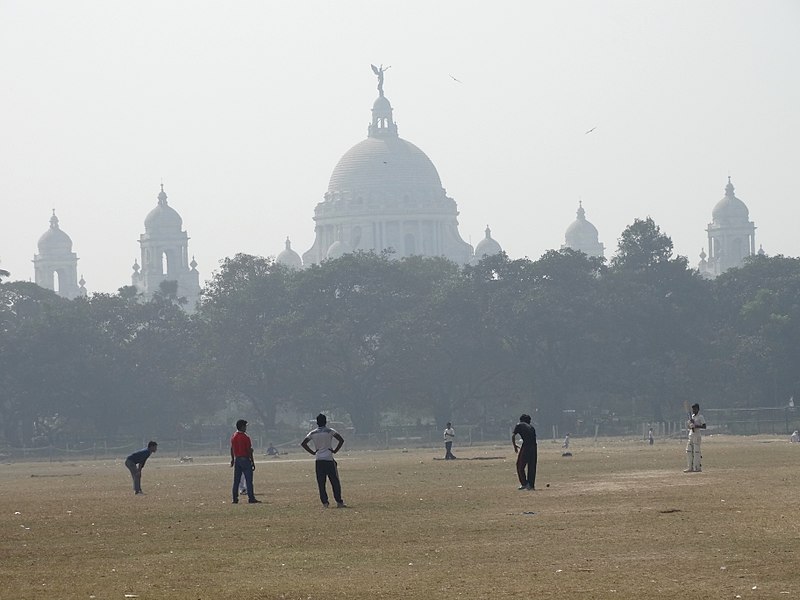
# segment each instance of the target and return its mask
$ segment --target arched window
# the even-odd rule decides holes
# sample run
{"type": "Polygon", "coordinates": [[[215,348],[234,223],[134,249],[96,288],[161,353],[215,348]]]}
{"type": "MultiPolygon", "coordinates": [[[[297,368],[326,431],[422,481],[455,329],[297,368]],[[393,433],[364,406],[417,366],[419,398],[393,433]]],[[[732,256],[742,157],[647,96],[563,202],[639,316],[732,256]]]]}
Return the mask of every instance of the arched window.
{"type": "Polygon", "coordinates": [[[161,275],[168,275],[169,271],[169,263],[168,256],[166,252],[161,252],[161,275]]]}

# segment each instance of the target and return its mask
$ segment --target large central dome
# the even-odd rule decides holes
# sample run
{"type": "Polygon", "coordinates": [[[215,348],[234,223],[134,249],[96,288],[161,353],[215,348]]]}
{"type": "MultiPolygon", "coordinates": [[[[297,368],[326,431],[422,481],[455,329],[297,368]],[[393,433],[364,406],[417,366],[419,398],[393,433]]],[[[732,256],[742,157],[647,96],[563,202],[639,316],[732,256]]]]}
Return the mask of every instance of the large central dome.
{"type": "Polygon", "coordinates": [[[313,246],[303,256],[303,264],[314,264],[358,250],[392,251],[398,256],[442,256],[464,265],[472,255],[472,247],[462,240],[458,232],[458,211],[455,201],[448,197],[435,167],[423,151],[413,144],[400,138],[392,116],[392,105],[383,93],[383,75],[386,69],[372,66],[379,79],[379,97],[373,102],[371,123],[368,128],[368,137],[354,146],[343,155],[332,172],[324,199],[315,208],[316,237],[313,246]]]}
{"type": "Polygon", "coordinates": [[[342,156],[332,173],[328,187],[328,192],[335,193],[349,192],[355,195],[365,193],[389,190],[411,192],[421,189],[442,189],[440,177],[434,165],[424,152],[413,144],[398,137],[370,137],[358,143],[342,156]]]}

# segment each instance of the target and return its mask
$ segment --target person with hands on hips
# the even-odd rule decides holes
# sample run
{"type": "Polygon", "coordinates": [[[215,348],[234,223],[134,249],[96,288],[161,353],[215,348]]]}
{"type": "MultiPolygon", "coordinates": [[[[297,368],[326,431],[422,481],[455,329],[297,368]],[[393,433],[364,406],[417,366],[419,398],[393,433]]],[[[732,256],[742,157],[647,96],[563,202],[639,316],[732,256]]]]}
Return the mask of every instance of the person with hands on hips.
{"type": "Polygon", "coordinates": [[[338,474],[337,464],[333,457],[343,445],[344,439],[336,430],[327,426],[327,419],[325,415],[320,413],[316,418],[318,427],[308,433],[301,443],[304,450],[315,456],[315,468],[320,500],[326,509],[329,505],[329,500],[326,485],[328,478],[331,482],[334,498],[338,508],[346,508],[341,492],[341,486],[338,474]],[[332,445],[334,439],[338,441],[334,449],[332,445]],[[314,445],[314,450],[309,445],[312,441],[314,445]]]}

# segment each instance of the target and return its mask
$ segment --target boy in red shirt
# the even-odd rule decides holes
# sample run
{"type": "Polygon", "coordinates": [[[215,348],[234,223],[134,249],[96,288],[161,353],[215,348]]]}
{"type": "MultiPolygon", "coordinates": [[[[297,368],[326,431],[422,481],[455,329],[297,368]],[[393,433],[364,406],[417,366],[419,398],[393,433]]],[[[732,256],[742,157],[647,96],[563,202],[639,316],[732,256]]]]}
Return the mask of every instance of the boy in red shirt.
{"type": "Polygon", "coordinates": [[[249,503],[260,503],[261,501],[256,499],[253,490],[253,473],[255,469],[255,465],[251,440],[246,433],[247,421],[243,419],[239,419],[236,424],[237,430],[231,438],[231,444],[230,448],[231,460],[230,466],[234,468],[234,472],[232,494],[233,498],[232,502],[235,504],[239,502],[239,483],[243,475],[245,479],[249,503]]]}

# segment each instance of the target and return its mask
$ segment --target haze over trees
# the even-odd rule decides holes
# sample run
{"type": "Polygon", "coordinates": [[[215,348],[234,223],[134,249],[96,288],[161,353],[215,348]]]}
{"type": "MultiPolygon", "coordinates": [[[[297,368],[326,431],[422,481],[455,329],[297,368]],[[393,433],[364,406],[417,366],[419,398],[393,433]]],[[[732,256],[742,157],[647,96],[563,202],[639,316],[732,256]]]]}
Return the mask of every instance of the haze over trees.
{"type": "Polygon", "coordinates": [[[220,419],[220,411],[233,404],[270,429],[283,412],[310,416],[323,409],[349,420],[357,433],[375,433],[389,417],[395,422],[459,422],[488,427],[503,426],[521,412],[530,412],[546,431],[567,410],[595,419],[613,413],[635,422],[680,419],[684,400],[719,407],[781,407],[800,387],[800,258],[756,256],[713,281],[704,280],[682,257],[673,255],[672,241],[650,218],[636,221],[621,234],[618,251],[608,263],[571,250],[549,251],[537,260],[493,256],[465,269],[443,259],[395,259],[389,254],[355,253],[298,272],[267,259],[243,254],[225,259],[205,290],[199,311],[188,316],[169,283],[150,302],[140,302],[134,288],[68,301],[29,282],[0,283],[0,435],[12,446],[129,435],[175,438],[220,419]]]}

